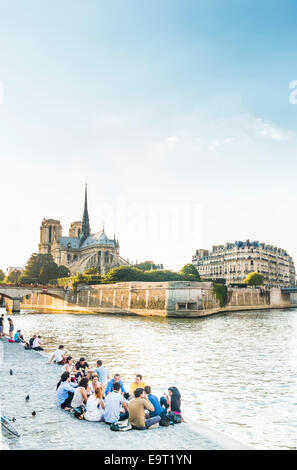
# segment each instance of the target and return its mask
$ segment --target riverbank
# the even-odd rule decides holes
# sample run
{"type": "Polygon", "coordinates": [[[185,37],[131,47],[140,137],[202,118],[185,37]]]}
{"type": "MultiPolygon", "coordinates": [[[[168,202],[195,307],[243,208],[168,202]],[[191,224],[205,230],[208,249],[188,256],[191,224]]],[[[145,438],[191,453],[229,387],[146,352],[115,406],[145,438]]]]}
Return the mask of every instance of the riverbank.
{"type": "Polygon", "coordinates": [[[173,426],[169,428],[157,428],[141,432],[133,431],[122,433],[114,433],[103,423],[93,423],[77,420],[56,405],[56,398],[55,387],[60,375],[60,367],[54,364],[47,365],[48,357],[43,353],[24,350],[23,345],[10,343],[6,339],[0,340],[1,356],[1,409],[9,416],[16,418],[15,425],[21,435],[20,439],[2,434],[3,443],[11,449],[80,449],[111,449],[152,449],[165,450],[218,449],[246,449],[247,447],[200,423],[193,423],[185,416],[187,423],[173,426]],[[26,402],[25,397],[30,394],[30,400],[26,402]],[[36,416],[32,416],[32,411],[36,411],[36,416]],[[13,376],[9,373],[12,368],[13,376]]]}
{"type": "Polygon", "coordinates": [[[79,286],[75,292],[70,289],[43,288],[32,290],[19,290],[18,295],[22,297],[22,302],[16,299],[12,300],[14,293],[6,286],[0,292],[7,296],[6,300],[7,310],[14,311],[25,309],[50,312],[79,313],[102,313],[179,318],[199,318],[225,312],[253,310],[289,308],[297,306],[297,297],[295,293],[285,293],[279,288],[273,288],[265,290],[258,288],[228,288],[222,285],[219,293],[211,282],[195,282],[173,281],[171,282],[152,283],[144,282],[129,282],[117,283],[109,285],[79,286]]]}

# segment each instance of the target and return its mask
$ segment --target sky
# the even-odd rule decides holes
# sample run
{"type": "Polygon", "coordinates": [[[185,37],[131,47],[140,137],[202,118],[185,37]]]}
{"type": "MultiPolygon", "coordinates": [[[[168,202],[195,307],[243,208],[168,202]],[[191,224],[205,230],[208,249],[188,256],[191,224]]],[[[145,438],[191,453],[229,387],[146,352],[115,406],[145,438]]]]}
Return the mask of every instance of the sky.
{"type": "Polygon", "coordinates": [[[297,195],[296,182],[297,107],[296,26],[297,4],[289,0],[259,1],[211,0],[53,0],[47,3],[36,0],[0,0],[0,116],[1,220],[0,269],[24,265],[32,252],[37,252],[41,222],[44,217],[61,220],[65,236],[72,221],[80,220],[83,212],[84,184],[88,183],[89,211],[92,233],[101,230],[104,222],[107,236],[119,238],[121,257],[134,261],[152,260],[170,269],[179,269],[190,261],[196,249],[238,240],[257,240],[283,248],[297,261],[296,220],[297,195]]]}

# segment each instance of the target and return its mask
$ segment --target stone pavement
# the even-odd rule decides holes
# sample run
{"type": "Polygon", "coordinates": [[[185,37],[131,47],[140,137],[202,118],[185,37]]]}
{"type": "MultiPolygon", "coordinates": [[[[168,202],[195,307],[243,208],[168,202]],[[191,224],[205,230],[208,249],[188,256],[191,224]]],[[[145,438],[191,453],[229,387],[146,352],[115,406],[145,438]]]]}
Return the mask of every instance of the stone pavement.
{"type": "Polygon", "coordinates": [[[16,418],[15,426],[21,435],[19,438],[9,436],[6,431],[2,431],[2,438],[3,448],[16,449],[100,449],[111,450],[122,449],[181,450],[204,449],[243,449],[242,445],[201,424],[192,423],[178,424],[167,428],[161,427],[145,431],[112,432],[105,423],[92,423],[75,419],[68,413],[60,409],[56,403],[56,385],[59,379],[61,368],[55,364],[47,365],[48,357],[44,354],[30,350],[26,351],[22,344],[8,343],[7,339],[0,339],[0,384],[1,411],[7,415],[16,418]],[[26,402],[25,397],[30,394],[30,400],[26,402]],[[32,411],[36,411],[36,416],[32,416],[32,411]],[[13,375],[9,375],[12,368],[13,375]]]}

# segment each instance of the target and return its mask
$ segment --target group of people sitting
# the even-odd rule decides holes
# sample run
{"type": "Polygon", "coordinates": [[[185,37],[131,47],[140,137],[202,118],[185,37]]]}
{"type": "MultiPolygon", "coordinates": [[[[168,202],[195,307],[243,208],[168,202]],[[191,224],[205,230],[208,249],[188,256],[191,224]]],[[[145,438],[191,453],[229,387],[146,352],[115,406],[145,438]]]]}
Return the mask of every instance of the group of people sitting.
{"type": "Polygon", "coordinates": [[[103,365],[102,360],[98,360],[95,368],[90,368],[84,357],[75,362],[61,344],[50,359],[49,364],[54,361],[58,364],[63,366],[61,377],[56,387],[58,404],[64,410],[73,412],[76,417],[90,421],[104,422],[110,425],[128,419],[131,427],[141,431],[159,423],[165,416],[174,415],[180,417],[179,422],[183,421],[181,413],[181,395],[176,387],[170,387],[167,394],[163,395],[160,399],[152,393],[152,388],[144,382],[141,374],[137,374],[127,393],[119,373],[110,378],[107,370],[103,365]]]}
{"type": "Polygon", "coordinates": [[[14,324],[13,319],[9,317],[7,318],[9,326],[9,330],[7,334],[4,331],[4,315],[3,313],[0,317],[0,338],[6,336],[9,338],[9,342],[22,343],[24,343],[26,349],[33,349],[37,351],[43,351],[43,348],[41,346],[41,336],[39,335],[35,335],[34,334],[32,338],[30,338],[29,342],[24,339],[23,335],[21,330],[19,328],[14,334],[14,324]]]}

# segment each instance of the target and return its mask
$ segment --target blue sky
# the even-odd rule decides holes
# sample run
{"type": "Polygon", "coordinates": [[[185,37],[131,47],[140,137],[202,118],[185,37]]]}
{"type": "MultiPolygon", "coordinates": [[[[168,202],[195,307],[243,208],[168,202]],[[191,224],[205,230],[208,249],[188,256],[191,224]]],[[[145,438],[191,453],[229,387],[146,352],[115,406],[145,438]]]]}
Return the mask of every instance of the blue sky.
{"type": "Polygon", "coordinates": [[[176,270],[190,260],[196,248],[247,238],[263,241],[285,248],[297,261],[296,230],[296,180],[297,106],[290,103],[289,83],[296,78],[296,21],[297,5],[290,1],[191,1],[164,0],[152,1],[81,0],[44,2],[29,0],[0,1],[0,144],[2,204],[0,266],[23,265],[32,252],[37,250],[40,223],[44,216],[60,219],[66,235],[70,222],[81,219],[84,181],[88,180],[90,217],[93,232],[100,230],[104,219],[107,234],[116,233],[121,245],[121,255],[132,260],[152,259],[176,270]]]}

